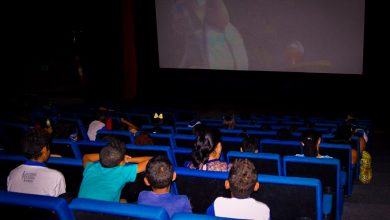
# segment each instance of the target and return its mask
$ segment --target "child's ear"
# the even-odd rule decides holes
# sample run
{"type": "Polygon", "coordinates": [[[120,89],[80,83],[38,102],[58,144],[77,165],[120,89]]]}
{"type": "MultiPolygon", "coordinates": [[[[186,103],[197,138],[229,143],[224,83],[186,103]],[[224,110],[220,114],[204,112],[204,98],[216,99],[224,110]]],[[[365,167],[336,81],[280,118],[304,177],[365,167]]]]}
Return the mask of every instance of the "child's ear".
{"type": "Polygon", "coordinates": [[[150,184],[146,177],[144,177],[144,181],[145,185],[150,186],[150,184]]]}
{"type": "Polygon", "coordinates": [[[260,186],[259,182],[256,182],[255,186],[254,187],[254,191],[258,191],[260,186]]]}
{"type": "Polygon", "coordinates": [[[230,189],[230,184],[228,180],[225,180],[225,187],[226,189],[230,189]]]}
{"type": "Polygon", "coordinates": [[[173,181],[177,180],[176,179],[176,172],[173,172],[172,182],[173,181]]]}

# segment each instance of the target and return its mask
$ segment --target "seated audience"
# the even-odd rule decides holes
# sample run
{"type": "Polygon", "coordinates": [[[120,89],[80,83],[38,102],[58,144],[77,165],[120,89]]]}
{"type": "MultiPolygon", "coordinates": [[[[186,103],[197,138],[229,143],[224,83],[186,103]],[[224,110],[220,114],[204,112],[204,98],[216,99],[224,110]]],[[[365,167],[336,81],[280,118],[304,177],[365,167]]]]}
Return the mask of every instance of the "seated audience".
{"type": "Polygon", "coordinates": [[[126,200],[120,198],[121,192],[127,182],[134,182],[138,173],[145,171],[146,164],[152,157],[135,157],[133,158],[125,154],[125,146],[123,142],[118,141],[113,138],[106,147],[102,148],[99,154],[86,154],[83,158],[83,164],[84,168],[83,177],[78,196],[80,198],[85,198],[92,199],[115,202],[126,202],[126,200]]]}
{"type": "Polygon", "coordinates": [[[147,164],[146,169],[144,181],[147,186],[151,186],[152,191],[144,191],[140,192],[138,199],[138,204],[150,205],[155,206],[159,206],[165,208],[171,218],[174,214],[180,212],[192,212],[192,208],[189,201],[188,197],[184,195],[177,195],[170,193],[170,188],[172,183],[176,178],[176,174],[173,169],[173,166],[167,158],[163,156],[158,156],[151,159],[147,164]]]}
{"type": "Polygon", "coordinates": [[[247,136],[243,138],[242,145],[240,148],[240,151],[243,152],[249,152],[258,153],[258,146],[259,142],[257,138],[252,136],[247,136]]]}
{"type": "Polygon", "coordinates": [[[321,155],[319,151],[320,147],[321,139],[321,135],[320,133],[315,131],[316,130],[307,130],[302,133],[301,139],[301,143],[303,147],[303,154],[296,154],[296,156],[308,157],[325,158],[333,158],[327,155],[321,155]]]}
{"type": "Polygon", "coordinates": [[[270,210],[267,205],[250,197],[253,191],[257,191],[259,188],[259,184],[257,181],[257,172],[252,162],[247,159],[236,159],[231,170],[230,169],[228,180],[225,181],[225,188],[231,190],[231,198],[220,197],[216,198],[212,205],[207,210],[207,214],[215,216],[222,217],[241,219],[270,220],[270,210]]]}
{"type": "Polygon", "coordinates": [[[184,166],[193,169],[205,170],[214,171],[228,171],[232,165],[220,160],[221,152],[222,154],[222,149],[221,134],[219,129],[215,128],[208,128],[204,127],[197,132],[197,140],[194,147],[192,151],[192,161],[186,162],[184,166]]]}
{"type": "Polygon", "coordinates": [[[39,128],[33,128],[24,135],[21,142],[23,151],[28,160],[23,164],[17,167],[11,171],[7,179],[7,191],[52,196],[57,197],[66,194],[66,186],[65,179],[62,173],[56,170],[48,168],[46,163],[50,156],[50,134],[45,129],[39,128]]]}

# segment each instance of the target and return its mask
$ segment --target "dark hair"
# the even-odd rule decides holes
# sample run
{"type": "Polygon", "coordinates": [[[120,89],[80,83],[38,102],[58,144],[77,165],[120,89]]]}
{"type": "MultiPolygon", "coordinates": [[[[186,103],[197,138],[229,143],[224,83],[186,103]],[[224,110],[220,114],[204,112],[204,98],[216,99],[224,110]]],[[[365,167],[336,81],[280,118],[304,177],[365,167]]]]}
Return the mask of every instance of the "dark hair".
{"type": "Polygon", "coordinates": [[[334,139],[339,141],[343,141],[347,142],[350,141],[350,140],[354,134],[354,129],[351,125],[347,123],[342,123],[344,124],[339,125],[336,130],[333,134],[334,134],[334,139]]]}
{"type": "Polygon", "coordinates": [[[228,179],[232,196],[236,198],[242,199],[250,197],[251,193],[252,193],[257,182],[257,172],[252,162],[247,159],[236,159],[234,162],[232,167],[230,171],[229,170],[229,175],[228,179]]]}
{"type": "Polygon", "coordinates": [[[108,143],[108,145],[118,149],[120,151],[124,154],[126,154],[126,147],[125,143],[120,140],[117,138],[113,136],[109,135],[103,137],[103,141],[109,142],[108,143]]]}
{"type": "Polygon", "coordinates": [[[43,147],[45,147],[49,150],[50,149],[50,145],[51,139],[50,135],[45,129],[41,128],[33,128],[27,132],[23,137],[21,141],[21,143],[22,149],[25,155],[28,159],[35,159],[40,158],[43,147]]]}
{"type": "Polygon", "coordinates": [[[172,164],[170,162],[165,156],[160,155],[155,157],[154,157],[148,162],[146,167],[145,176],[149,182],[152,188],[155,188],[159,189],[167,187],[171,184],[173,176],[173,172],[174,173],[172,164]]]}
{"type": "Polygon", "coordinates": [[[235,125],[235,121],[234,116],[230,115],[225,115],[223,118],[223,124],[224,128],[229,129],[234,129],[236,124],[235,125]]]}
{"type": "Polygon", "coordinates": [[[256,137],[250,136],[246,136],[248,137],[244,137],[242,143],[242,148],[243,152],[256,152],[254,151],[258,150],[258,139],[256,137]]]}
{"type": "Polygon", "coordinates": [[[214,127],[212,128],[206,128],[203,133],[203,131],[198,133],[197,140],[195,144],[194,148],[192,152],[192,161],[195,167],[199,167],[199,165],[204,164],[206,163],[208,159],[210,154],[214,151],[217,145],[217,144],[221,142],[221,133],[219,129],[214,127]]]}
{"type": "Polygon", "coordinates": [[[310,129],[303,132],[301,136],[301,141],[303,145],[303,151],[305,156],[312,157],[316,157],[318,154],[319,153],[317,147],[318,140],[321,138],[321,134],[318,132],[314,130],[310,129]]]}
{"type": "Polygon", "coordinates": [[[122,150],[117,147],[109,145],[101,149],[99,156],[100,156],[100,163],[101,163],[103,167],[110,168],[117,166],[124,158],[125,154],[122,150]]]}

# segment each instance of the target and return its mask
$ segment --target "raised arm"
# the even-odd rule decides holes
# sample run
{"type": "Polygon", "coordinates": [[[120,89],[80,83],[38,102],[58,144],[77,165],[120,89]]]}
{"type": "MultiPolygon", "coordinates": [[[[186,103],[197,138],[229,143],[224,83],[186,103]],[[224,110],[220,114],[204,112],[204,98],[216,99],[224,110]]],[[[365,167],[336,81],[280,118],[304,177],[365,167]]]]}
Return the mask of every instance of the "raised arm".
{"type": "Polygon", "coordinates": [[[128,163],[136,163],[138,164],[137,173],[145,172],[146,166],[148,162],[152,157],[148,156],[141,157],[137,157],[131,158],[133,157],[126,156],[125,158],[125,162],[128,163]]]}
{"type": "Polygon", "coordinates": [[[86,165],[90,162],[94,162],[99,160],[100,158],[98,153],[93,153],[91,154],[86,154],[84,155],[82,160],[83,162],[83,166],[86,167],[86,165]]]}

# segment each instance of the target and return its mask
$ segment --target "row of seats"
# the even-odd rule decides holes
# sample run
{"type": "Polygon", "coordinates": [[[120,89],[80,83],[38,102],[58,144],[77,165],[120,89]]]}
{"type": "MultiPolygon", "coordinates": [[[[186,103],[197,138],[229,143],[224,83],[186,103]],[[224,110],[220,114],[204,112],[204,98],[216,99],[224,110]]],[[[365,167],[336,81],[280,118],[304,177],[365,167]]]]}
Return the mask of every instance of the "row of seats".
{"type": "MultiPolygon", "coordinates": [[[[327,159],[305,158],[290,156],[285,156],[283,159],[284,170],[282,175],[289,176],[294,176],[316,178],[320,180],[324,189],[328,188],[333,195],[327,208],[328,212],[332,212],[337,216],[341,215],[343,199],[340,176],[340,164],[339,160],[327,159]]],[[[67,187],[68,191],[77,192],[82,179],[82,164],[81,160],[65,158],[51,158],[48,162],[50,167],[60,170],[66,176],[67,187]]],[[[276,167],[280,175],[281,170],[280,161],[280,155],[273,154],[230,152],[228,160],[233,160],[239,157],[247,157],[254,162],[255,166],[264,174],[263,170],[270,170],[270,167],[276,167]]],[[[149,189],[143,184],[143,174],[137,176],[137,180],[133,183],[129,184],[123,189],[123,193],[126,197],[128,201],[136,201],[138,196],[138,192],[149,189]]],[[[1,165],[6,172],[2,173],[2,182],[6,183],[6,177],[10,170],[26,159],[20,155],[0,155],[1,165]]],[[[169,157],[168,147],[144,146],[128,146],[131,152],[137,151],[143,155],[150,155],[151,152],[158,154],[166,153],[169,157]]],[[[197,175],[200,174],[189,169],[177,167],[175,169],[178,175],[197,175]]],[[[227,173],[223,174],[217,174],[220,172],[211,172],[211,177],[218,175],[227,175],[227,173]]],[[[188,188],[192,188],[193,184],[189,183],[188,188]]],[[[203,210],[199,210],[199,213],[203,213],[203,210]]],[[[187,186],[183,183],[182,188],[187,186]]],[[[177,190],[177,188],[172,189],[177,190]]]]}

